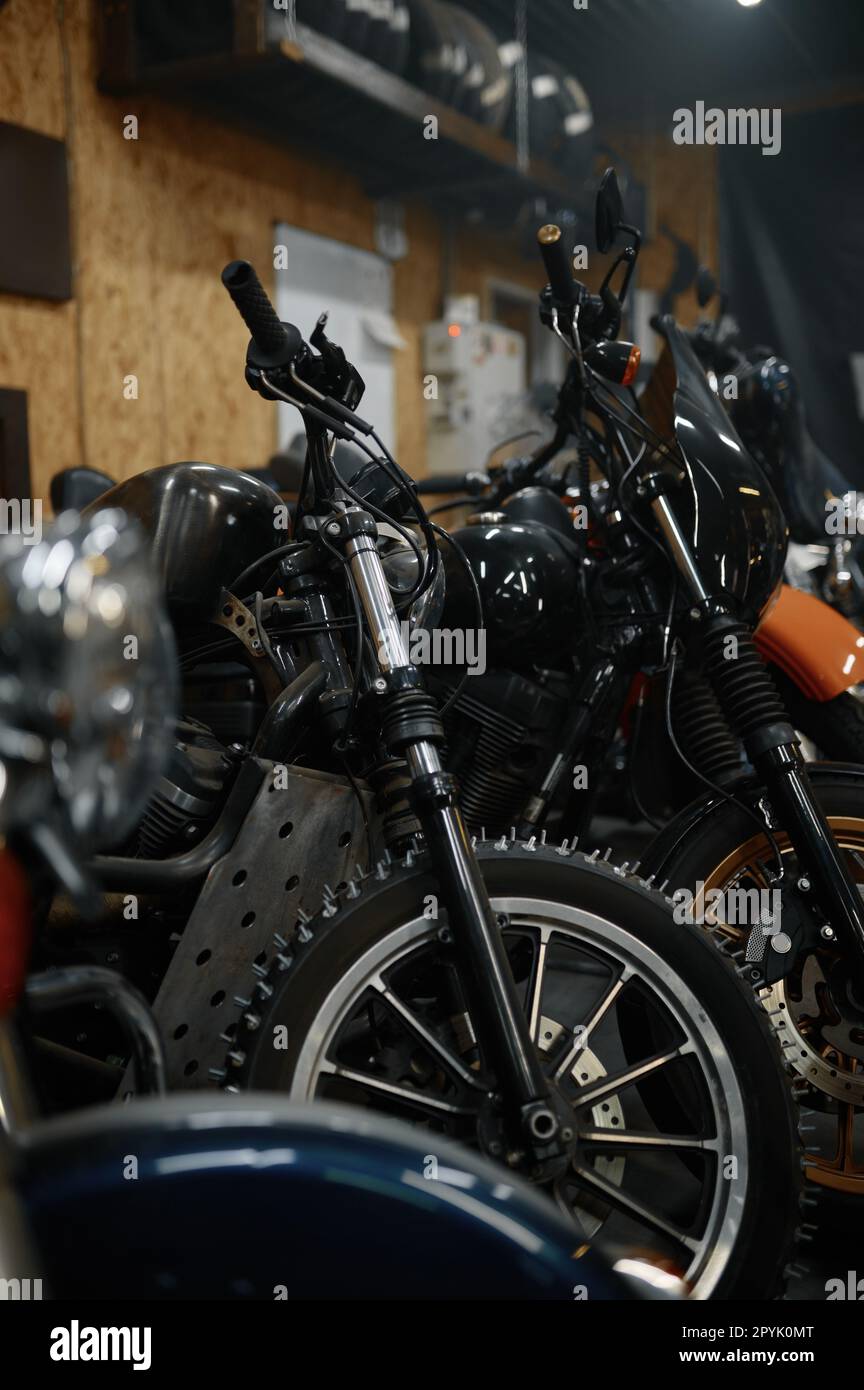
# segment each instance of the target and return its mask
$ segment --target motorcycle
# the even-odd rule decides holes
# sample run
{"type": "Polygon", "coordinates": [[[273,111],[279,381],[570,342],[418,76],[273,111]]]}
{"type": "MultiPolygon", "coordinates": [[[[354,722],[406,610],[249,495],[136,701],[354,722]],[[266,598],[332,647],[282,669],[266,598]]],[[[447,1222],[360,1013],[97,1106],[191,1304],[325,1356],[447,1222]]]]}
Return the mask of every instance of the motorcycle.
{"type": "MultiPolygon", "coordinates": [[[[742,422],[752,418],[752,393],[752,366],[738,373],[745,384],[731,411],[743,439],[768,476],[790,521],[792,536],[809,536],[809,542],[789,540],[785,569],[786,582],[760,618],[754,636],[757,649],[765,659],[809,759],[864,762],[864,639],[852,619],[858,610],[850,598],[857,580],[857,565],[849,539],[837,540],[830,549],[823,541],[828,475],[811,465],[805,472],[805,485],[792,486],[795,469],[772,467],[742,422]],[[811,501],[810,519],[802,531],[802,494],[811,501]]],[[[452,497],[429,514],[464,507],[476,509],[469,523],[490,519],[503,505],[510,518],[534,519],[562,529],[559,511],[528,496],[527,487],[541,485],[563,500],[573,515],[581,500],[569,443],[562,437],[552,449],[542,448],[539,467],[535,456],[514,458],[497,467],[425,479],[418,484],[420,495],[452,497]]],[[[668,348],[663,354],[640,404],[657,430],[671,432],[673,424],[668,408],[674,386],[674,366],[668,348]]],[[[735,361],[724,336],[717,342],[716,326],[705,324],[687,335],[715,390],[735,361]]],[[[758,368],[759,391],[773,402],[781,389],[791,392],[793,382],[783,374],[776,388],[767,393],[767,380],[789,369],[773,357],[758,368]]],[[[609,765],[621,772],[629,767],[626,736],[613,750],[609,765]]],[[[610,794],[618,800],[632,801],[626,778],[610,776],[610,794]]],[[[854,494],[846,493],[835,501],[845,517],[854,515],[854,494]]],[[[597,480],[589,485],[601,510],[609,484],[597,480]]],[[[796,421],[799,417],[788,401],[783,402],[796,421]]],[[[655,781],[658,770],[653,768],[648,780],[655,781]]],[[[687,798],[678,794],[678,809],[687,798]]],[[[816,449],[810,440],[808,456],[816,449]]]]}
{"type": "Polygon", "coordinates": [[[720,300],[715,320],[703,320],[690,336],[693,348],[720,394],[745,445],[763,469],[782,504],[790,532],[785,569],[788,586],[758,636],[793,720],[822,757],[861,761],[864,756],[864,712],[861,705],[859,662],[848,663],[849,655],[861,649],[860,630],[864,621],[864,586],[860,534],[864,520],[856,492],[810,436],[798,381],[790,365],[764,345],[743,349],[738,324],[728,310],[728,299],[705,266],[697,273],[697,300],[704,309],[716,295],[720,300]]]}
{"type": "Polygon", "coordinates": [[[292,1106],[282,1097],[165,1096],[162,1044],[145,1000],[115,971],[77,966],[29,973],[35,905],[56,880],[85,912],[97,914],[102,904],[83,867],[84,850],[120,817],[132,824],[160,770],[169,741],[173,646],[141,535],[118,510],[101,510],[87,523],[65,513],[43,542],[0,559],[0,830],[0,1298],[106,1299],[511,1298],[542,1299],[672,1297],[676,1281],[635,1252],[619,1252],[614,1262],[584,1243],[574,1252],[574,1227],[517,1177],[502,1185],[500,1171],[467,1150],[355,1109],[292,1106]],[[136,1058],[139,1088],[151,1094],[126,1106],[92,1105],[46,1119],[34,1081],[45,1052],[37,1046],[45,1009],[79,1008],[86,998],[124,1019],[136,1058]],[[139,638],[136,656],[126,659],[131,635],[139,638]]]}
{"type": "MultiPolygon", "coordinates": [[[[855,1130],[864,1091],[862,852],[864,848],[864,768],[803,763],[795,728],[762,657],[759,633],[782,591],[787,529],[778,499],[712,390],[688,336],[668,317],[662,321],[666,347],[636,407],[621,389],[632,375],[635,348],[618,340],[620,305],[638,249],[638,234],[624,224],[613,173],[609,173],[598,197],[598,247],[606,251],[621,228],[629,238],[596,297],[573,279],[556,227],[539,234],[549,282],[541,297],[541,316],[568,348],[571,361],[555,415],[556,436],[530,459],[512,464],[499,485],[519,488],[453,535],[468,556],[485,604],[489,667],[453,699],[448,715],[450,754],[470,828],[584,837],[590,829],[609,745],[623,728],[637,809],[666,826],[640,859],[639,870],[680,891],[695,916],[722,933],[745,975],[761,993],[802,1097],[819,1112],[807,1161],[808,1174],[824,1185],[856,1193],[864,1180],[855,1130]],[[546,488],[529,486],[571,437],[579,449],[578,516],[546,488]],[[750,907],[736,920],[729,906],[741,893],[750,907]],[[619,266],[626,273],[620,299],[610,287],[619,266]]],[[[447,625],[465,624],[470,612],[465,583],[448,572],[447,625]]],[[[455,691],[459,672],[430,671],[430,685],[444,695],[455,691]]],[[[851,675],[860,650],[858,637],[846,654],[851,675]]],[[[778,646],[761,643],[779,661],[778,646]]]]}
{"type": "Polygon", "coordinates": [[[137,856],[98,854],[90,865],[104,887],[176,903],[180,891],[198,889],[153,1005],[166,1039],[169,1084],[277,1091],[296,1100],[331,1099],[413,1120],[432,1149],[439,1134],[468,1143],[544,1188],[586,1233],[629,1244],[650,1239],[680,1272],[694,1296],[765,1296],[781,1286],[788,1251],[797,1244],[798,1167],[791,1101],[758,1004],[707,935],[672,922],[668,899],[626,870],[532,835],[522,842],[470,838],[444,760],[442,719],[411,656],[412,635],[434,626],[443,570],[438,541],[409,480],[358,411],[363,383],[319,321],[309,343],[276,316],[251,266],[241,261],[222,276],[252,335],[246,358],[246,380],[262,397],[294,404],[307,426],[307,464],[290,539],[273,546],[278,499],[245,475],[188,463],[138,476],[102,498],[142,518],[162,577],[187,675],[241,653],[259,675],[265,709],[248,741],[221,748],[208,731],[183,726],[156,813],[142,820],[137,856]],[[336,471],[334,440],[367,450],[362,469],[336,471]],[[302,876],[308,897],[316,878],[324,885],[317,913],[296,905],[302,876]],[[344,866],[365,838],[367,868],[344,866]],[[197,842],[179,854],[163,852],[188,837],[197,842]],[[198,822],[190,812],[193,798],[208,809],[198,822]]]}

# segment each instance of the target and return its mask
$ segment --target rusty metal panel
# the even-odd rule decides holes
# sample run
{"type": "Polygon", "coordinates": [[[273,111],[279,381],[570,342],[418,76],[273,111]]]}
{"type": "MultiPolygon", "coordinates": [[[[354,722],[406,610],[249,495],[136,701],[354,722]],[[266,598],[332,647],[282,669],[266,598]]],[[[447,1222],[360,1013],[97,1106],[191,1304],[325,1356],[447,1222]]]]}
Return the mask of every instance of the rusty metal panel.
{"type": "MultiPolygon", "coordinates": [[[[349,879],[357,862],[365,864],[367,856],[363,818],[359,801],[346,778],[288,765],[284,786],[274,786],[273,764],[262,763],[268,774],[233,847],[210,871],[156,997],[154,1009],[166,1046],[168,1087],[175,1090],[214,1085],[209,1069],[222,1066],[229,1046],[220,1036],[235,1024],[242,1009],[234,997],[248,998],[255,983],[254,964],[267,965],[274,951],[273,934],[291,935],[300,910],[311,915],[319,910],[326,885],[333,890],[349,879]]],[[[371,793],[361,787],[369,818],[373,815],[371,793]]],[[[123,1095],[131,1093],[132,1078],[128,1072],[123,1095]]]]}

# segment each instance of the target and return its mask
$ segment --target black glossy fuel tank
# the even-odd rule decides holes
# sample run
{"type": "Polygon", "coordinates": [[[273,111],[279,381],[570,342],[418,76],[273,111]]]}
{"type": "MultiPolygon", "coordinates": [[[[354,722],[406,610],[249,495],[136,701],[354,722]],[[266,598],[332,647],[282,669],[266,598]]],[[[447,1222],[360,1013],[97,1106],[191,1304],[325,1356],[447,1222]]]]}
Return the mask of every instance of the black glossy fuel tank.
{"type": "Polygon", "coordinates": [[[282,515],[280,498],[268,485],[239,471],[203,463],[185,462],[149,470],[115,486],[88,509],[117,506],[137,518],[151,539],[152,552],[164,581],[167,604],[174,620],[195,622],[212,614],[223,587],[231,589],[232,583],[253,560],[287,541],[286,530],[275,528],[282,515]]]}
{"type": "MultiPolygon", "coordinates": [[[[518,667],[527,664],[551,664],[572,646],[578,621],[578,560],[575,548],[551,528],[535,521],[519,521],[467,526],[453,533],[473,570],[481,596],[486,629],[487,659],[518,667]]],[[[473,629],[477,626],[476,603],[463,566],[454,558],[451,547],[442,547],[446,576],[446,596],[441,628],[473,629]]]]}

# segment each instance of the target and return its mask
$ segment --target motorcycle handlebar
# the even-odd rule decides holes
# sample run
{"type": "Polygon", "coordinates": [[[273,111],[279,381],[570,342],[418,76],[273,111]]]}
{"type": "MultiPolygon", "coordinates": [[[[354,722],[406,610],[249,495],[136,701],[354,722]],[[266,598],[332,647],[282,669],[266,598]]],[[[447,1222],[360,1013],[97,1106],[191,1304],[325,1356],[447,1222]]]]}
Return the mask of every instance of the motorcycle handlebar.
{"type": "Polygon", "coordinates": [[[538,243],[553,298],[557,303],[572,308],[579,307],[581,319],[585,324],[589,333],[596,333],[602,330],[606,323],[614,323],[617,310],[617,320],[620,325],[620,308],[614,295],[608,294],[609,304],[604,296],[589,293],[584,285],[573,276],[569,255],[565,247],[561,230],[556,224],[547,224],[538,231],[538,243]]]}
{"type": "Polygon", "coordinates": [[[279,319],[271,302],[252,265],[248,261],[238,260],[227,264],[222,273],[222,281],[245,323],[255,343],[262,352],[283,362],[291,360],[300,354],[304,346],[301,333],[293,324],[283,324],[279,319]]]}
{"type": "Polygon", "coordinates": [[[547,224],[538,231],[538,242],[553,297],[561,303],[573,306],[577,303],[579,295],[578,287],[573,277],[568,253],[564,245],[561,229],[556,224],[547,224]]]}
{"type": "Polygon", "coordinates": [[[438,474],[433,477],[420,480],[416,485],[418,495],[441,495],[459,492],[467,492],[475,496],[490,484],[489,474],[478,471],[470,471],[466,473],[438,474]]]}

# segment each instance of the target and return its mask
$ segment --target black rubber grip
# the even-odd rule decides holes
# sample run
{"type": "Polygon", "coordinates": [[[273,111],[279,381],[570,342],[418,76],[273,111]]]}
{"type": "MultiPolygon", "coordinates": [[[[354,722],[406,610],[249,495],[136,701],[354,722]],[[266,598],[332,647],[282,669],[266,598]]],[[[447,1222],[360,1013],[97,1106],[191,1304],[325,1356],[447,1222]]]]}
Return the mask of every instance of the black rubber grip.
{"type": "MultiPolygon", "coordinates": [[[[247,261],[237,260],[228,264],[222,272],[222,280],[256,344],[264,352],[271,355],[283,353],[290,341],[289,334],[279,319],[272,304],[253,267],[247,261]]],[[[294,329],[298,339],[302,342],[299,331],[294,329]]]]}
{"type": "Polygon", "coordinates": [[[435,495],[466,491],[470,487],[466,473],[454,473],[452,474],[437,474],[433,477],[420,480],[416,485],[418,494],[425,495],[435,495]]]}
{"type": "Polygon", "coordinates": [[[568,305],[575,305],[578,297],[578,288],[572,273],[570,256],[566,248],[562,231],[556,226],[550,224],[540,229],[538,236],[538,242],[549,283],[555,300],[568,305]]]}

